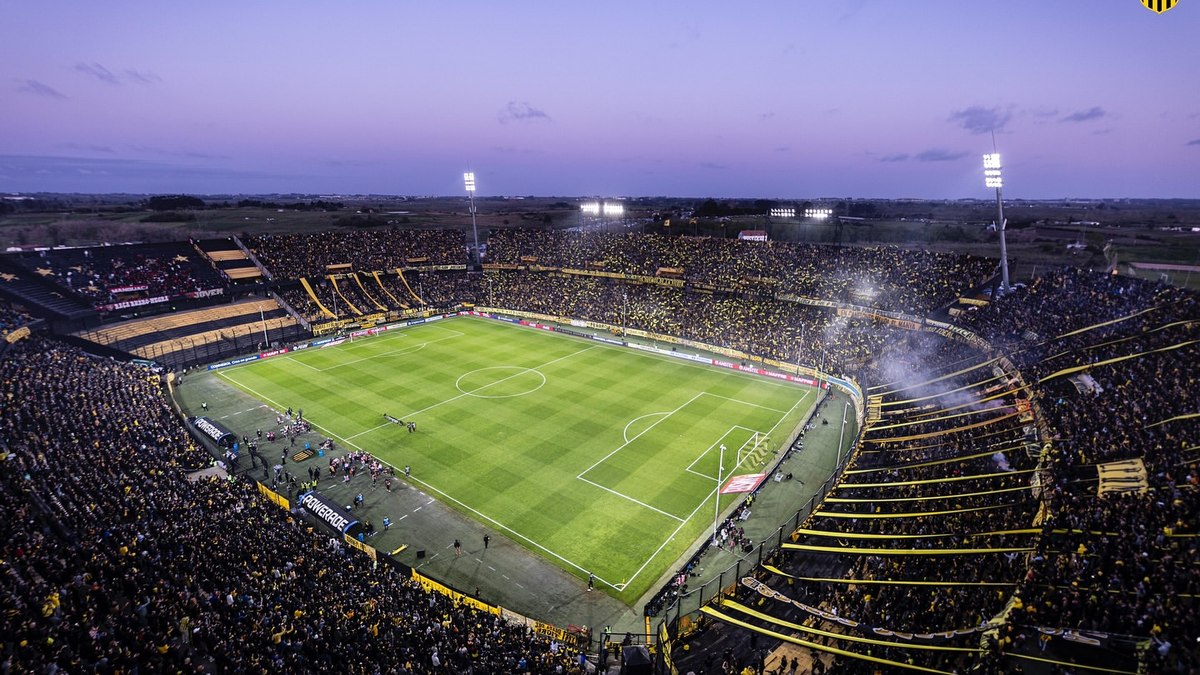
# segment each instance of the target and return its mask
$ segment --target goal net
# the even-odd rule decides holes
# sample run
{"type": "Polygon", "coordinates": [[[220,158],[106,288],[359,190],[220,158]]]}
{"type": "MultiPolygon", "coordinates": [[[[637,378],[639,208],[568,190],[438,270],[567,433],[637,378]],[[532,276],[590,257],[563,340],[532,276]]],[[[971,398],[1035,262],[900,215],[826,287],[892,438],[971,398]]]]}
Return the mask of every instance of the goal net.
{"type": "Polygon", "coordinates": [[[751,437],[737,450],[737,465],[740,467],[757,468],[766,464],[770,454],[769,439],[765,434],[755,431],[751,437]]]}

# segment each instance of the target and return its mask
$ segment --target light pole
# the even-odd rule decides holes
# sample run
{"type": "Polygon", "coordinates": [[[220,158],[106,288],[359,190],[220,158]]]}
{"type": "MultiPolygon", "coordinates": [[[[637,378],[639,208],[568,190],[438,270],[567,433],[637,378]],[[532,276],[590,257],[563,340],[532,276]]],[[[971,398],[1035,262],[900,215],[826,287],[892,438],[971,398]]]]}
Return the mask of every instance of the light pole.
{"type": "Polygon", "coordinates": [[[474,172],[464,172],[464,178],[465,188],[468,193],[472,223],[474,246],[474,260],[477,264],[480,260],[479,251],[479,244],[476,220],[476,210],[473,199],[476,188],[474,172]]]}
{"type": "Polygon", "coordinates": [[[269,342],[267,329],[265,321],[265,315],[261,306],[260,307],[260,321],[263,329],[264,341],[264,348],[269,350],[269,342]]]}
{"type": "Polygon", "coordinates": [[[1003,183],[1001,161],[999,153],[990,153],[983,156],[985,180],[985,186],[989,188],[995,188],[996,193],[997,217],[997,227],[1000,238],[1001,272],[1002,276],[1001,287],[1001,293],[1007,293],[1010,289],[1005,230],[1006,223],[1003,212],[1002,194],[1001,192],[1003,183]]]}
{"type": "Polygon", "coordinates": [[[626,340],[626,328],[627,306],[627,289],[623,289],[623,297],[621,317],[621,335],[623,340],[626,340]]]}
{"type": "Polygon", "coordinates": [[[719,463],[717,481],[717,485],[714,494],[714,517],[713,540],[713,545],[715,548],[718,544],[719,510],[719,504],[720,492],[722,484],[723,462],[723,457],[726,446],[722,443],[719,448],[719,463]]]}

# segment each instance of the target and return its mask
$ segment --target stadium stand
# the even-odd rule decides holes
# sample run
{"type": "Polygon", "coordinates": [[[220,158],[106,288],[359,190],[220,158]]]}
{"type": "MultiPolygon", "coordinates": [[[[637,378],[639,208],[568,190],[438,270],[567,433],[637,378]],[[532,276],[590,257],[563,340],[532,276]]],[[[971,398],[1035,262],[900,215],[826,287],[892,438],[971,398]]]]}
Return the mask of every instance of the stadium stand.
{"type": "Polygon", "coordinates": [[[189,480],[186,471],[208,464],[208,455],[194,446],[146,370],[93,357],[43,338],[34,338],[0,362],[0,398],[8,402],[0,423],[4,460],[0,465],[0,502],[11,516],[0,523],[5,573],[0,588],[5,610],[0,622],[5,638],[2,663],[7,672],[473,672],[580,672],[576,653],[551,649],[551,639],[428,592],[399,572],[348,552],[259,496],[252,481],[211,478],[189,480]]]}
{"type": "Polygon", "coordinates": [[[222,292],[225,284],[217,270],[188,241],[150,244],[126,244],[110,246],[47,249],[15,254],[10,259],[32,273],[52,278],[65,287],[92,300],[96,309],[104,312],[115,311],[141,304],[155,304],[173,297],[186,296],[191,297],[222,292]]]}
{"type": "Polygon", "coordinates": [[[146,359],[155,361],[169,368],[181,368],[217,359],[229,354],[251,350],[265,342],[291,341],[301,335],[299,323],[273,300],[249,300],[127,321],[77,332],[76,336],[146,359]]]}
{"type": "Polygon", "coordinates": [[[465,236],[461,230],[418,230],[389,228],[306,234],[286,234],[251,236],[244,241],[277,279],[295,279],[322,275],[336,271],[350,271],[350,269],[332,269],[344,264],[360,272],[383,271],[411,265],[463,265],[465,261],[465,236]]]}
{"type": "Polygon", "coordinates": [[[207,239],[194,241],[196,247],[231,283],[259,282],[262,277],[262,271],[236,238],[230,237],[223,239],[207,239]]]}
{"type": "MultiPolygon", "coordinates": [[[[339,275],[338,315],[352,316],[349,304],[388,308],[475,306],[517,309],[682,337],[845,375],[867,387],[871,421],[830,495],[727,594],[684,617],[670,609],[687,595],[664,592],[655,610],[676,672],[742,672],[758,663],[816,672],[1195,672],[1200,584],[1200,379],[1200,307],[1195,293],[1150,282],[1073,270],[1051,270],[1025,288],[949,317],[939,311],[994,274],[994,260],[884,248],[841,248],[643,235],[511,230],[492,232],[484,272],[464,272],[462,231],[364,230],[248,238],[282,298],[308,320],[328,319],[297,280],[306,276],[320,302],[334,298],[330,265],[339,275]]],[[[245,481],[185,481],[185,470],[205,463],[145,370],[88,356],[51,338],[32,336],[0,353],[0,443],[4,505],[14,517],[4,521],[4,667],[14,672],[167,670],[426,672],[517,672],[577,668],[572,654],[551,655],[546,641],[420,590],[400,574],[335,549],[265,501],[245,481]],[[329,583],[313,580],[320,569],[340,569],[329,583]]],[[[98,303],[111,302],[120,285],[139,282],[172,295],[219,277],[208,263],[132,274],[123,264],[151,248],[83,255],[104,248],[20,254],[3,269],[59,280],[98,303]]],[[[130,351],[153,346],[147,331],[106,327],[130,351]]],[[[211,332],[210,319],[198,314],[152,330],[211,332]]],[[[721,530],[737,542],[735,522],[721,530]]]]}

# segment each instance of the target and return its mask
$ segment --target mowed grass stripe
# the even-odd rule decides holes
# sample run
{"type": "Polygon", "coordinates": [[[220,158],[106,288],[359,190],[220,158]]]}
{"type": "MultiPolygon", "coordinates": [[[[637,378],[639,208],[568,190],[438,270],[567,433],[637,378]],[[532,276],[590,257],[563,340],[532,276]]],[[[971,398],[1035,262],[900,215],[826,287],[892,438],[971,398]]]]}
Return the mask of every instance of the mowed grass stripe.
{"type": "MultiPolygon", "coordinates": [[[[685,470],[716,476],[716,450],[700,456],[734,426],[768,430],[804,395],[805,389],[575,338],[478,319],[463,318],[430,324],[325,350],[310,350],[229,370],[225,377],[284,406],[302,407],[314,422],[396,466],[412,465],[413,478],[457,507],[550,551],[550,559],[582,576],[592,570],[605,583],[620,584],[642,570],[619,597],[634,600],[709,527],[715,480],[685,470]],[[632,436],[694,398],[693,404],[686,405],[608,461],[597,463],[632,436]],[[384,412],[417,423],[416,435],[394,425],[382,425],[384,412]],[[707,515],[685,524],[635,502],[686,518],[707,502],[707,515]],[[627,496],[617,496],[575,478],[594,465],[586,477],[627,496]],[[662,546],[678,528],[678,537],[662,546]]],[[[781,427],[778,440],[808,411],[801,405],[781,427]]],[[[736,460],[734,443],[727,443],[726,475],[736,460]]]]}

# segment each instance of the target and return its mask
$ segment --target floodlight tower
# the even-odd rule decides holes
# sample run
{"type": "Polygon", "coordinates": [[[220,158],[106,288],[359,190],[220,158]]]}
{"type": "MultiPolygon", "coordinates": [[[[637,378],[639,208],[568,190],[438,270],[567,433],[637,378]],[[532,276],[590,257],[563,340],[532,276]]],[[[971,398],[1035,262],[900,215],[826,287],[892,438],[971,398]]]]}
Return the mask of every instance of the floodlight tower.
{"type": "Polygon", "coordinates": [[[983,156],[985,180],[985,186],[989,188],[995,188],[996,194],[997,216],[997,227],[1000,238],[1001,272],[1002,276],[1001,283],[1001,293],[1007,293],[1010,289],[1005,230],[1006,222],[1004,216],[1001,190],[1003,185],[1001,160],[999,153],[990,153],[983,156]]]}
{"type": "Polygon", "coordinates": [[[478,235],[476,220],[476,208],[474,204],[473,198],[476,188],[474,172],[464,172],[464,178],[465,188],[468,193],[470,206],[469,207],[471,215],[474,245],[474,262],[479,263],[480,257],[478,235]]]}

